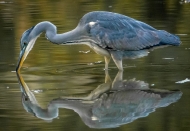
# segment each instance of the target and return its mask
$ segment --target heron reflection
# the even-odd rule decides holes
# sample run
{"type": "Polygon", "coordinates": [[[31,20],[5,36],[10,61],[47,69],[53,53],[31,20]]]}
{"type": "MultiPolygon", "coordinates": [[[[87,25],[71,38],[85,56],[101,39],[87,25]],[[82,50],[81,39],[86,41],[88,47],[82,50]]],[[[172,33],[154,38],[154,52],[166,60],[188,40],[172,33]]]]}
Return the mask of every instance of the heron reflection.
{"type": "Polygon", "coordinates": [[[122,80],[122,72],[118,72],[113,82],[111,80],[108,73],[106,73],[105,82],[99,86],[87,96],[69,96],[59,97],[54,99],[50,101],[46,109],[42,109],[38,103],[34,95],[30,90],[20,74],[17,74],[20,85],[20,87],[22,94],[22,103],[26,111],[31,113],[37,117],[41,119],[50,121],[58,117],[59,113],[59,108],[71,109],[77,113],[81,118],[84,123],[91,128],[112,128],[116,127],[132,122],[137,119],[148,116],[149,114],[153,112],[158,108],[167,106],[179,100],[182,95],[182,91],[173,91],[157,89],[150,89],[148,84],[142,81],[137,80],[133,79],[129,80],[122,80]]]}

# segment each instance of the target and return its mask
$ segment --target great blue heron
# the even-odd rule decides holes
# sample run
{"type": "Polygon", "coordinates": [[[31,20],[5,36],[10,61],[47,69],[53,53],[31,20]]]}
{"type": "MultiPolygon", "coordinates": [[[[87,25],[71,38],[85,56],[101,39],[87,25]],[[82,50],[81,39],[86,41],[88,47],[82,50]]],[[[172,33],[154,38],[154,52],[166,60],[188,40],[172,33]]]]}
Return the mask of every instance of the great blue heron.
{"type": "Polygon", "coordinates": [[[61,34],[57,34],[57,29],[55,25],[47,21],[41,22],[27,30],[23,34],[20,42],[21,50],[19,59],[18,64],[16,70],[18,71],[22,65],[29,52],[32,48],[37,38],[42,32],[46,32],[46,38],[51,42],[55,44],[66,45],[83,44],[87,45],[91,48],[97,53],[104,56],[105,60],[105,69],[108,70],[108,65],[110,61],[110,58],[112,58],[119,70],[123,70],[122,61],[123,58],[128,58],[128,55],[131,55],[136,58],[145,55],[141,51],[150,49],[156,46],[171,45],[180,45],[180,40],[178,36],[169,33],[163,30],[158,30],[142,22],[121,14],[103,11],[94,11],[96,12],[91,12],[84,15],[79,22],[76,28],[68,32],[61,34]]]}

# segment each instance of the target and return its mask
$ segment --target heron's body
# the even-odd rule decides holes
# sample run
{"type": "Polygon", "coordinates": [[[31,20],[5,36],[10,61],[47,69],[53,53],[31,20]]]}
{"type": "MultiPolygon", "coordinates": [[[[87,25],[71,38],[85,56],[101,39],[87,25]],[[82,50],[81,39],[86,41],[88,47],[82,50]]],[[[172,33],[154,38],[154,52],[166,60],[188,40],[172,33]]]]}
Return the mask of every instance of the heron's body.
{"type": "MultiPolygon", "coordinates": [[[[57,34],[57,30],[55,25],[50,22],[46,21],[38,23],[37,25],[31,28],[24,33],[21,39],[21,48],[27,51],[23,58],[25,59],[28,53],[33,46],[37,37],[43,32],[45,32],[47,39],[53,43],[58,44],[83,44],[87,45],[91,48],[97,53],[105,57],[105,68],[108,69],[108,65],[111,57],[113,59],[119,69],[119,70],[123,70],[122,61],[123,58],[137,58],[148,54],[144,51],[152,48],[156,46],[169,45],[180,45],[180,40],[178,36],[174,35],[162,30],[158,30],[144,23],[129,17],[116,13],[101,11],[97,11],[88,13],[82,17],[78,24],[76,28],[68,32],[61,34],[57,34]],[[25,42],[27,46],[23,46],[25,42]]],[[[22,61],[18,63],[22,63],[22,61]]]]}

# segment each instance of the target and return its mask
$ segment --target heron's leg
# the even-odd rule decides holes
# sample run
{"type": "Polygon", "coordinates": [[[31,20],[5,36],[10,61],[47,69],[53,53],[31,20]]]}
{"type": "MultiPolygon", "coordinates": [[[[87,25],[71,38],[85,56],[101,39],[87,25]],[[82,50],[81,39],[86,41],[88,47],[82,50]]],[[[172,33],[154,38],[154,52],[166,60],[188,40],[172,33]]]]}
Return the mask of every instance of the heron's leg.
{"type": "Polygon", "coordinates": [[[117,81],[123,81],[123,71],[118,71],[118,72],[114,80],[114,82],[117,81]]]}
{"type": "Polygon", "coordinates": [[[111,58],[112,57],[104,56],[105,62],[105,70],[108,70],[108,66],[111,58]]]}
{"type": "Polygon", "coordinates": [[[118,72],[112,84],[112,88],[113,90],[116,86],[116,88],[122,86],[121,84],[123,84],[123,71],[118,71],[118,72]]]}
{"type": "Polygon", "coordinates": [[[108,70],[105,70],[105,83],[107,83],[111,82],[111,79],[109,75],[108,70]]]}
{"type": "Polygon", "coordinates": [[[104,93],[109,90],[110,90],[112,82],[107,69],[106,71],[105,69],[105,83],[101,84],[94,90],[84,99],[82,100],[94,100],[98,98],[104,93]]]}
{"type": "Polygon", "coordinates": [[[120,71],[123,71],[122,60],[123,59],[119,59],[115,58],[112,54],[112,58],[116,65],[120,71]]]}
{"type": "Polygon", "coordinates": [[[123,52],[121,51],[111,51],[110,53],[113,60],[120,71],[124,70],[123,69],[122,60],[123,56],[123,52]]]}
{"type": "Polygon", "coordinates": [[[105,73],[105,83],[101,84],[89,94],[86,96],[62,96],[61,99],[73,99],[73,100],[77,99],[87,101],[92,101],[100,97],[102,94],[111,89],[111,86],[112,82],[110,77],[108,73],[108,70],[106,70],[105,73]]]}

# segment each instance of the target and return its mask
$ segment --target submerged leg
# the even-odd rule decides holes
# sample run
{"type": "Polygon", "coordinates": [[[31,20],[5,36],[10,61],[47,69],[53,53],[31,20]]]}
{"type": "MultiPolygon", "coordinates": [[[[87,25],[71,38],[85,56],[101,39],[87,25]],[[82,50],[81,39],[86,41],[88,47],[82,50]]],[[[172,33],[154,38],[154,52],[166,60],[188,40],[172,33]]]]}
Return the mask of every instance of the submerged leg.
{"type": "Polygon", "coordinates": [[[104,56],[105,62],[105,70],[108,70],[108,67],[111,57],[104,56]]]}

